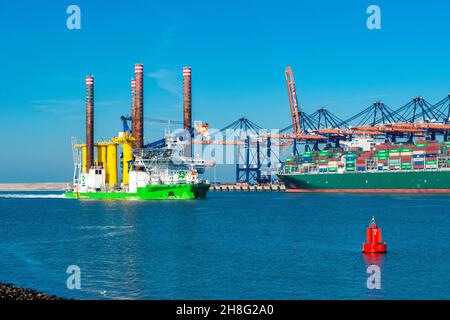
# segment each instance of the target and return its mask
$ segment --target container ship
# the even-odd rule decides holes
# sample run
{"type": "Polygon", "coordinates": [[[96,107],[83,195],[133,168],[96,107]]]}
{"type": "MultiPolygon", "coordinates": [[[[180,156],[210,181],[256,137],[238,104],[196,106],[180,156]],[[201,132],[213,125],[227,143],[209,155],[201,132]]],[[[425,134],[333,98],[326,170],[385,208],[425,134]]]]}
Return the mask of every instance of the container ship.
{"type": "Polygon", "coordinates": [[[94,76],[86,76],[86,143],[77,143],[77,139],[72,138],[74,166],[73,184],[65,191],[65,197],[69,199],[113,199],[146,200],[199,199],[205,198],[210,186],[208,182],[201,179],[199,175],[204,173],[207,163],[198,157],[192,157],[192,146],[189,138],[193,131],[191,124],[191,73],[190,67],[183,68],[183,90],[184,94],[183,105],[183,122],[184,130],[179,134],[167,134],[164,138],[153,143],[144,144],[143,124],[144,118],[143,107],[143,64],[135,64],[135,78],[131,80],[131,93],[132,98],[131,107],[132,117],[122,117],[123,125],[123,130],[109,141],[94,142],[94,76]],[[121,150],[120,159],[121,167],[121,175],[118,174],[119,146],[121,150]],[[131,128],[129,128],[127,120],[131,120],[131,128]]]}
{"type": "Polygon", "coordinates": [[[423,140],[417,140],[413,143],[377,143],[372,139],[361,139],[360,143],[354,142],[358,146],[330,147],[325,148],[321,151],[307,151],[300,155],[288,158],[280,168],[278,176],[289,192],[325,192],[412,193],[450,193],[450,141],[443,142],[423,140]]]}

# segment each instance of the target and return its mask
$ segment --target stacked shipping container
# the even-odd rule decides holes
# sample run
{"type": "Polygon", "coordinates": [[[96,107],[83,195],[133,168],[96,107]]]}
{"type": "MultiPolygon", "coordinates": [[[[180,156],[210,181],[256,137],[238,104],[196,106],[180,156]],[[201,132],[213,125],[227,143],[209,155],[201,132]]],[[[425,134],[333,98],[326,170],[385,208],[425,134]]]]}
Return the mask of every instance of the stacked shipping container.
{"type": "Polygon", "coordinates": [[[445,168],[450,168],[450,141],[440,143],[436,141],[417,140],[415,143],[398,144],[392,143],[383,143],[378,145],[372,150],[368,151],[364,151],[360,148],[355,147],[349,148],[345,151],[341,147],[327,148],[321,151],[309,151],[305,152],[301,155],[286,159],[283,169],[284,173],[298,172],[301,173],[329,173],[337,172],[340,168],[348,172],[374,170],[419,170],[445,168]]]}

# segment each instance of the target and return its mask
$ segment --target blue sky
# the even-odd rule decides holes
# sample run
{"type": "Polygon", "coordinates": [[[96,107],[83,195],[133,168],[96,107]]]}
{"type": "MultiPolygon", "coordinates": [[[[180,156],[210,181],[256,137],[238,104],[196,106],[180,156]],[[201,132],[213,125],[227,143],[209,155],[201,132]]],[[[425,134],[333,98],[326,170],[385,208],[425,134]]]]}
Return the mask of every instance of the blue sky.
{"type": "MultiPolygon", "coordinates": [[[[244,115],[265,128],[279,128],[289,125],[290,119],[283,70],[289,64],[293,68],[301,106],[309,113],[322,106],[346,119],[379,98],[392,108],[402,105],[414,96],[421,95],[431,102],[440,101],[450,90],[450,52],[448,15],[450,3],[446,1],[408,1],[404,0],[290,1],[134,1],[113,3],[109,1],[20,1],[0,2],[1,69],[0,90],[4,147],[0,153],[0,182],[70,181],[72,173],[71,136],[84,137],[84,76],[93,73],[96,83],[95,137],[108,139],[120,129],[120,115],[129,113],[129,84],[135,62],[145,63],[145,111],[147,117],[181,119],[181,102],[182,66],[192,66],[193,82],[193,118],[220,128],[244,115]],[[366,29],[366,8],[371,4],[380,5],[382,15],[382,30],[366,29]],[[67,30],[66,25],[66,7],[76,3],[81,9],[81,30],[67,30]]],[[[146,141],[161,137],[165,128],[161,125],[146,123],[146,141]]]]}

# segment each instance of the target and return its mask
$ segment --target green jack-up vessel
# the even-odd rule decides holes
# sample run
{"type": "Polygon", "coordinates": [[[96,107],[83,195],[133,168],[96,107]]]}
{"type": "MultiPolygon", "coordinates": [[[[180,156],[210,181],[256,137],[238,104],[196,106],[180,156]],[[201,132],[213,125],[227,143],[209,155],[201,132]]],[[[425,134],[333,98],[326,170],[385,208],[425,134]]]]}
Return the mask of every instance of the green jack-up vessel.
{"type": "MultiPolygon", "coordinates": [[[[94,76],[86,76],[86,144],[77,143],[76,138],[72,138],[72,144],[74,164],[73,184],[66,190],[65,195],[66,199],[106,199],[129,200],[166,200],[189,199],[205,199],[210,185],[200,179],[199,174],[204,173],[207,163],[198,157],[191,157],[192,151],[192,146],[189,140],[184,135],[191,135],[191,131],[175,134],[166,134],[165,138],[156,142],[156,148],[145,147],[143,140],[144,117],[143,96],[143,64],[135,64],[135,79],[131,80],[132,98],[131,109],[132,117],[120,117],[124,123],[124,129],[110,141],[94,142],[94,76]],[[122,154],[120,158],[122,167],[122,176],[119,182],[117,166],[118,158],[117,148],[119,144],[122,148],[122,154]],[[94,146],[97,150],[96,160],[94,163],[94,146]],[[131,130],[128,126],[127,119],[132,121],[131,130]]],[[[192,128],[191,114],[190,81],[190,67],[183,68],[184,86],[183,115],[184,121],[183,128],[192,128]]]]}
{"type": "MultiPolygon", "coordinates": [[[[120,186],[109,186],[106,177],[107,170],[101,166],[96,166],[90,169],[88,173],[83,173],[80,165],[75,165],[74,183],[65,193],[66,199],[102,199],[125,200],[172,200],[205,199],[210,186],[210,184],[201,180],[198,175],[205,171],[206,164],[205,160],[180,156],[177,143],[170,144],[166,147],[161,149],[147,148],[133,150],[133,159],[130,163],[131,168],[128,172],[127,184],[120,186]]],[[[174,137],[166,137],[167,142],[174,137]]]]}

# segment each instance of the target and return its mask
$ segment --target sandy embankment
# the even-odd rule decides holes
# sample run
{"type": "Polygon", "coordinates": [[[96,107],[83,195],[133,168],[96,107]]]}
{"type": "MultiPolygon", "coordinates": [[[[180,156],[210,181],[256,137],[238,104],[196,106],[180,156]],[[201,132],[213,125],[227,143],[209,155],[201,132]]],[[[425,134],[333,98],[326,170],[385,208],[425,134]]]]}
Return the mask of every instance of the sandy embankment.
{"type": "Polygon", "coordinates": [[[66,182],[62,182],[60,183],[0,183],[0,191],[58,191],[65,190],[67,185],[70,184],[66,182]]]}

